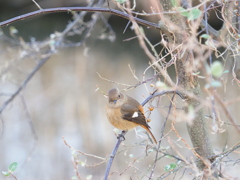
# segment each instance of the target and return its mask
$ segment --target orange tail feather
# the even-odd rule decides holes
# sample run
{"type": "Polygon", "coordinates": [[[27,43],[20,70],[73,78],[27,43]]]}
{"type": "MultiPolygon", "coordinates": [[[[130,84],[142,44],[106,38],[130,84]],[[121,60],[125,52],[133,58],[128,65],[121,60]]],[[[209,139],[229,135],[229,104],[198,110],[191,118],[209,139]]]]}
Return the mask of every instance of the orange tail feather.
{"type": "Polygon", "coordinates": [[[155,144],[157,144],[157,140],[156,139],[150,130],[150,129],[142,125],[140,126],[145,129],[151,136],[151,137],[155,144]]]}

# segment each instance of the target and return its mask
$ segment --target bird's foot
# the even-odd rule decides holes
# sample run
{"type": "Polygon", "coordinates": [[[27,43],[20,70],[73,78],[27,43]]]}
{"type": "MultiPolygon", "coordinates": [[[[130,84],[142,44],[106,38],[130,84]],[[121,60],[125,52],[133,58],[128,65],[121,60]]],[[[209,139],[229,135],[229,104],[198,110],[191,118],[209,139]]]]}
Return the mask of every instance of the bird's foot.
{"type": "Polygon", "coordinates": [[[128,131],[123,130],[121,134],[118,135],[117,139],[121,140],[122,141],[126,140],[125,139],[125,137],[124,137],[127,132],[128,131]]]}

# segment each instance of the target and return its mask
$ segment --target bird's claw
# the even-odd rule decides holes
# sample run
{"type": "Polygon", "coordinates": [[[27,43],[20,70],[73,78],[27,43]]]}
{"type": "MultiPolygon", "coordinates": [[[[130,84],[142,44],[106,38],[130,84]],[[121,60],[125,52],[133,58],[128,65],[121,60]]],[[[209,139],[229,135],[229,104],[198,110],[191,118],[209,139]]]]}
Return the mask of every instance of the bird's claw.
{"type": "Polygon", "coordinates": [[[122,141],[126,140],[125,139],[124,135],[123,134],[119,134],[117,138],[118,139],[122,141]]]}
{"type": "Polygon", "coordinates": [[[123,130],[121,134],[118,135],[117,139],[121,140],[122,141],[126,140],[125,139],[124,135],[127,133],[127,130],[123,130]]]}

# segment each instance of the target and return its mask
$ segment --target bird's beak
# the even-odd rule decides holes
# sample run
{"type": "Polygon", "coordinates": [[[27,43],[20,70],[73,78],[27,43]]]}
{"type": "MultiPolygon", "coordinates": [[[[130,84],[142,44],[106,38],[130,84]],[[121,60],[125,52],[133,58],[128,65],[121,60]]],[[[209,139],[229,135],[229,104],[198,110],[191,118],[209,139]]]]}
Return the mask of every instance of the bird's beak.
{"type": "Polygon", "coordinates": [[[112,101],[114,102],[115,105],[117,101],[117,100],[112,101]]]}

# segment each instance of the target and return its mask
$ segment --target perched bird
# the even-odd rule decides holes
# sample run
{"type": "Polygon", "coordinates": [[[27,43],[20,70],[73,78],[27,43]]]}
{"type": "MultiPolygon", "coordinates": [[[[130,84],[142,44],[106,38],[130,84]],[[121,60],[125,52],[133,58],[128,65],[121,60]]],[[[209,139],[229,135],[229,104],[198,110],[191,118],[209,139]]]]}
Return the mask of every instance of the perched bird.
{"type": "Polygon", "coordinates": [[[122,130],[129,130],[135,128],[136,126],[140,126],[146,130],[151,136],[154,142],[157,144],[157,142],[154,136],[150,130],[150,126],[147,124],[146,119],[144,114],[144,110],[140,103],[134,99],[126,95],[123,95],[117,88],[113,88],[108,91],[108,102],[106,106],[106,115],[110,123],[115,127],[122,130]]]}

